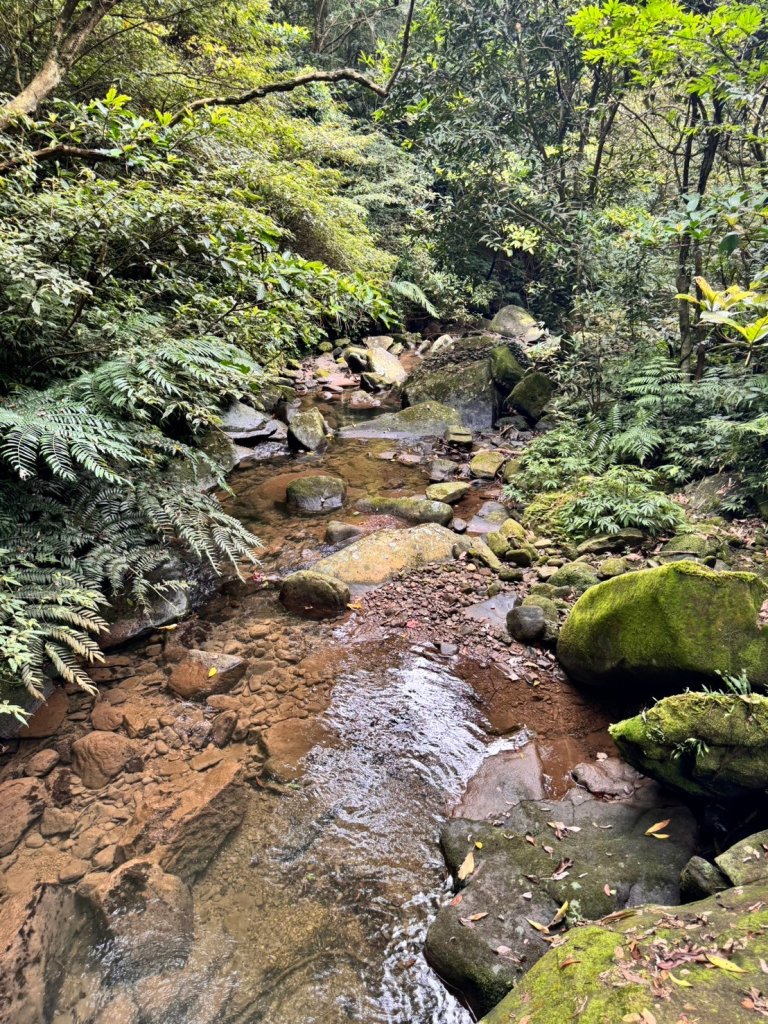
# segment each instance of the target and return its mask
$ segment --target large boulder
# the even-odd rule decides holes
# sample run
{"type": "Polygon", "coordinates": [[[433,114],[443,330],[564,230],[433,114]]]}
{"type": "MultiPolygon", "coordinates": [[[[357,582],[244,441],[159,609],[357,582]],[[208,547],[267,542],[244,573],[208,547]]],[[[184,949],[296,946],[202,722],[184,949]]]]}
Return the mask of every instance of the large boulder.
{"type": "Polygon", "coordinates": [[[325,475],[315,475],[300,478],[291,482],[286,489],[287,508],[306,514],[311,514],[327,512],[338,510],[343,506],[346,494],[346,487],[344,481],[337,477],[332,477],[325,475]]]}
{"type": "Polygon", "coordinates": [[[513,388],[509,400],[512,407],[521,412],[532,421],[539,420],[556,389],[550,379],[543,373],[536,371],[527,375],[513,388]]]}
{"type": "Polygon", "coordinates": [[[601,922],[574,929],[531,968],[515,989],[483,1019],[482,1024],[558,1024],[572,1020],[584,1024],[694,1024],[753,1024],[767,1013],[763,964],[768,956],[768,883],[764,882],[732,889],[682,907],[648,906],[607,918],[601,922]]]}
{"type": "Polygon", "coordinates": [[[501,308],[492,319],[490,326],[491,330],[502,334],[521,339],[530,344],[542,337],[543,333],[536,320],[529,312],[519,306],[511,304],[501,308]]]}
{"type": "Polygon", "coordinates": [[[88,788],[96,789],[104,786],[129,767],[139,771],[143,765],[138,744],[124,736],[113,732],[93,731],[77,739],[72,745],[72,766],[84,785],[88,788]]]}
{"type": "Polygon", "coordinates": [[[440,501],[410,497],[400,498],[390,498],[383,496],[372,496],[357,502],[355,507],[360,511],[369,513],[391,515],[411,523],[438,523],[446,527],[453,519],[453,511],[448,503],[440,501]]]}
{"type": "Polygon", "coordinates": [[[91,885],[84,883],[82,892],[94,910],[101,933],[111,940],[110,964],[122,976],[138,977],[182,966],[190,954],[194,937],[193,899],[188,885],[176,875],[168,873],[148,858],[139,858],[126,862],[91,885]]]}
{"type": "Polygon", "coordinates": [[[396,355],[379,346],[373,346],[368,349],[368,366],[370,371],[378,380],[381,387],[389,387],[401,384],[406,380],[407,372],[396,355]]]}
{"type": "Polygon", "coordinates": [[[342,428],[340,432],[341,437],[360,438],[416,439],[426,437],[442,437],[450,426],[461,426],[461,415],[454,409],[435,401],[424,401],[394,413],[383,414],[365,423],[350,425],[342,428]]]}
{"type": "Polygon", "coordinates": [[[314,571],[305,570],[291,574],[283,581],[280,592],[280,600],[289,611],[312,618],[332,618],[344,613],[350,601],[350,592],[347,584],[327,574],[314,571]]]}
{"type": "Polygon", "coordinates": [[[507,345],[498,345],[490,352],[490,364],[492,380],[504,391],[508,393],[520,382],[526,372],[526,368],[511,347],[507,345]]]}
{"type": "Polygon", "coordinates": [[[487,1012],[547,950],[552,937],[583,919],[592,919],[649,901],[676,902],[679,898],[679,874],[694,850],[696,827],[691,813],[684,807],[669,802],[654,785],[641,785],[628,802],[607,802],[581,789],[572,789],[561,801],[524,800],[496,818],[493,824],[461,818],[451,820],[442,831],[441,842],[446,861],[462,893],[441,908],[427,934],[426,954],[442,978],[462,992],[476,1012],[487,1012]],[[666,840],[658,841],[646,831],[664,819],[674,819],[666,840]]]}
{"type": "Polygon", "coordinates": [[[768,698],[754,694],[745,695],[687,692],[665,698],[641,714],[612,725],[610,732],[623,757],[642,772],[690,795],[725,798],[764,793],[768,787],[768,698]]]}
{"type": "Polygon", "coordinates": [[[12,852],[31,825],[41,817],[46,805],[46,791],[42,782],[35,778],[20,778],[6,781],[0,784],[0,857],[5,856],[12,852]]]}
{"type": "Polygon", "coordinates": [[[633,683],[648,688],[661,687],[681,689],[688,685],[719,684],[722,675],[736,676],[745,671],[753,686],[768,686],[768,632],[761,631],[758,621],[761,605],[768,595],[768,587],[756,576],[748,573],[716,572],[695,563],[684,561],[620,576],[592,586],[575,604],[561,632],[558,647],[558,657],[566,672],[577,682],[598,686],[633,683]]]}
{"type": "Polygon", "coordinates": [[[427,365],[411,377],[405,389],[405,398],[410,405],[430,400],[442,403],[458,411],[464,423],[471,429],[480,430],[491,427],[499,411],[499,399],[493,380],[490,359],[486,358],[470,362],[450,363],[435,369],[429,369],[427,365]]]}
{"type": "Polygon", "coordinates": [[[326,423],[318,409],[312,408],[295,412],[289,422],[288,437],[289,443],[293,448],[314,451],[326,446],[328,430],[326,423]]]}
{"type": "Polygon", "coordinates": [[[261,411],[255,409],[239,401],[235,401],[223,412],[221,420],[221,429],[229,439],[242,443],[255,442],[269,439],[276,434],[282,434],[282,424],[261,411]]]}
{"type": "Polygon", "coordinates": [[[247,667],[247,661],[237,656],[195,649],[190,649],[174,667],[168,681],[168,687],[181,697],[186,699],[193,698],[202,699],[212,694],[229,692],[243,676],[247,667]]]}
{"type": "Polygon", "coordinates": [[[456,536],[453,532],[438,524],[425,524],[414,528],[383,530],[365,536],[338,552],[318,562],[314,567],[315,571],[337,578],[349,584],[372,584],[384,582],[400,572],[435,562],[446,562],[452,559],[456,536]]]}

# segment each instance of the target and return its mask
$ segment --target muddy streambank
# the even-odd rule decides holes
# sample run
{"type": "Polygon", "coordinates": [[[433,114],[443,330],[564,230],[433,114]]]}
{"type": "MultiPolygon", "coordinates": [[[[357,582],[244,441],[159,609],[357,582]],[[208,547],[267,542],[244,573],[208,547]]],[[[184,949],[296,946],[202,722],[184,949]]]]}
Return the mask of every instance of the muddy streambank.
{"type": "MultiPolygon", "coordinates": [[[[464,414],[480,408],[484,424],[447,442],[441,435],[375,436],[377,418],[401,407],[397,390],[366,396],[352,372],[338,373],[324,356],[299,371],[293,413],[325,414],[317,451],[290,452],[282,440],[247,452],[233,472],[228,507],[263,539],[259,565],[244,581],[230,580],[196,613],[111,652],[98,670],[98,699],[71,687],[58,689],[21,738],[8,743],[0,764],[0,851],[3,946],[0,964],[0,1020],[22,1024],[406,1024],[466,1024],[490,1008],[488,992],[504,994],[547,947],[520,919],[551,916],[549,878],[583,889],[585,918],[651,899],[676,902],[679,868],[701,845],[697,817],[678,802],[668,870],[651,856],[629,857],[627,844],[604,852],[633,862],[615,878],[588,879],[600,829],[630,838],[666,804],[664,795],[619,762],[606,727],[638,709],[637,696],[623,691],[598,694],[571,685],[555,660],[551,644],[513,638],[506,617],[568,561],[545,538],[529,558],[502,566],[482,540],[507,520],[499,471],[532,436],[525,418],[496,425],[486,392],[464,414]],[[331,622],[289,614],[278,600],[281,581],[366,537],[410,537],[414,523],[364,504],[423,495],[440,473],[462,483],[449,528],[464,546],[433,562],[422,559],[376,586],[352,582],[349,608],[331,622]],[[329,534],[329,514],[300,515],[286,501],[291,483],[320,473],[344,481],[344,506],[334,513],[352,532],[343,542],[329,534]],[[494,838],[478,838],[517,814],[515,829],[544,864],[493,862],[494,838]],[[489,889],[453,890],[467,850],[487,850],[489,889]],[[554,812],[558,844],[583,830],[578,870],[549,835],[554,812]],[[372,437],[334,434],[344,424],[361,425],[372,437]],[[465,946],[475,950],[462,965],[444,951],[465,946]],[[491,456],[492,468],[469,462],[478,451],[491,456]],[[517,918],[503,907],[522,899],[517,918]],[[510,888],[510,870],[527,890],[510,888]]],[[[413,352],[400,365],[419,366],[413,352]]]]}

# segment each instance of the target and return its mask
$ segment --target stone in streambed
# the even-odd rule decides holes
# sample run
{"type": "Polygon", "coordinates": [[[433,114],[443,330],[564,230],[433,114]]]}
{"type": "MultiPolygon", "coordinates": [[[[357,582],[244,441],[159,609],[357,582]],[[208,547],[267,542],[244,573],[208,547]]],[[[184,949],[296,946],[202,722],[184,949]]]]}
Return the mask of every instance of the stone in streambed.
{"type": "Polygon", "coordinates": [[[426,495],[429,500],[434,501],[451,504],[458,502],[467,494],[470,489],[470,484],[457,481],[455,482],[436,483],[429,486],[426,490],[426,495]]]}
{"type": "Polygon", "coordinates": [[[507,392],[512,390],[525,374],[526,368],[512,349],[506,345],[501,345],[494,348],[490,354],[491,375],[495,383],[507,392]]]}
{"type": "Polygon", "coordinates": [[[333,511],[342,508],[346,495],[346,485],[340,478],[323,475],[314,475],[300,478],[291,482],[286,489],[287,508],[306,514],[319,513],[333,511]]]}
{"type": "Polygon", "coordinates": [[[315,564],[314,571],[335,577],[349,584],[372,584],[384,582],[400,572],[432,563],[449,562],[453,557],[453,549],[456,542],[456,535],[445,527],[435,524],[425,524],[411,529],[382,530],[363,537],[336,553],[315,564]]]}
{"type": "Polygon", "coordinates": [[[526,342],[531,343],[538,340],[544,333],[533,316],[527,310],[517,305],[511,304],[503,307],[497,312],[491,321],[490,326],[491,331],[521,339],[526,342]]]}
{"type": "Polygon", "coordinates": [[[511,636],[518,641],[526,643],[535,641],[543,638],[547,626],[547,622],[543,610],[536,606],[521,606],[512,609],[507,616],[507,628],[511,636]]]}
{"type": "Polygon", "coordinates": [[[288,431],[288,439],[291,447],[314,451],[326,445],[328,431],[327,426],[319,410],[312,408],[294,413],[290,421],[288,431]]]}
{"type": "Polygon", "coordinates": [[[46,805],[46,789],[41,781],[31,778],[11,779],[0,784],[0,856],[5,856],[12,852],[29,828],[42,815],[46,805]]]}
{"type": "Polygon", "coordinates": [[[433,369],[426,363],[410,378],[405,390],[406,401],[411,405],[428,400],[437,401],[458,411],[463,422],[474,430],[488,429],[492,426],[498,410],[498,397],[492,376],[490,359],[484,358],[470,362],[452,363],[433,369]]]}
{"type": "Polygon", "coordinates": [[[244,674],[247,667],[246,661],[238,656],[194,649],[187,651],[183,658],[174,665],[168,683],[169,688],[183,698],[203,698],[216,693],[225,693],[232,689],[244,674]]]}
{"type": "Polygon", "coordinates": [[[84,786],[95,789],[103,787],[129,767],[131,762],[135,762],[134,770],[140,770],[143,765],[138,744],[118,733],[94,731],[81,737],[72,744],[72,765],[75,772],[79,775],[84,786]]]}
{"type": "Polygon", "coordinates": [[[344,613],[350,601],[350,592],[347,584],[336,578],[325,573],[304,570],[294,573],[284,579],[280,592],[280,600],[289,611],[312,618],[332,618],[344,613]]]}
{"type": "Polygon", "coordinates": [[[425,401],[394,413],[383,414],[365,423],[345,426],[340,430],[340,436],[350,438],[383,438],[411,440],[426,437],[442,437],[449,427],[461,426],[461,417],[457,411],[445,405],[432,401],[425,401]]]}
{"type": "Polygon", "coordinates": [[[470,472],[473,477],[484,479],[493,479],[497,474],[507,459],[506,455],[499,451],[483,451],[477,453],[472,459],[470,463],[470,472]]]}
{"type": "Polygon", "coordinates": [[[695,796],[729,798],[763,793],[768,787],[768,698],[757,694],[736,694],[687,692],[665,698],[643,713],[611,726],[610,732],[623,758],[642,772],[676,789],[695,796]]]}
{"type": "Polygon", "coordinates": [[[510,404],[531,420],[535,421],[540,419],[555,390],[554,386],[548,377],[543,373],[536,371],[527,375],[513,388],[509,400],[510,404]]]}
{"type": "Polygon", "coordinates": [[[729,888],[731,884],[719,868],[700,856],[695,856],[690,859],[681,872],[680,881],[681,896],[685,902],[693,902],[729,888]]]}
{"type": "Polygon", "coordinates": [[[389,387],[403,383],[408,375],[397,356],[382,347],[373,347],[368,350],[368,368],[371,374],[376,376],[381,387],[389,387]]]}
{"type": "Polygon", "coordinates": [[[444,482],[452,479],[456,474],[458,468],[456,464],[450,460],[446,459],[434,459],[429,466],[429,479],[431,483],[435,483],[444,482]]]}
{"type": "Polygon", "coordinates": [[[362,528],[354,524],[345,523],[341,521],[332,520],[327,523],[325,538],[326,542],[334,545],[353,540],[363,535],[364,532],[362,528]]]}
{"type": "Polygon", "coordinates": [[[557,587],[566,587],[577,593],[582,593],[599,581],[592,566],[585,562],[573,561],[562,566],[548,579],[551,585],[557,587]]]}
{"type": "Polygon", "coordinates": [[[437,523],[445,526],[449,524],[453,517],[453,512],[450,506],[444,502],[409,497],[403,498],[389,498],[382,496],[372,496],[357,502],[355,508],[363,512],[369,513],[391,515],[412,523],[437,523]]]}
{"type": "Polygon", "coordinates": [[[645,688],[720,685],[722,675],[737,676],[744,671],[754,687],[768,687],[768,634],[757,625],[761,606],[768,595],[768,586],[752,573],[715,572],[693,562],[676,562],[665,566],[634,572],[592,586],[576,602],[562,630],[558,647],[558,658],[569,675],[578,682],[595,686],[634,683],[645,688]]]}

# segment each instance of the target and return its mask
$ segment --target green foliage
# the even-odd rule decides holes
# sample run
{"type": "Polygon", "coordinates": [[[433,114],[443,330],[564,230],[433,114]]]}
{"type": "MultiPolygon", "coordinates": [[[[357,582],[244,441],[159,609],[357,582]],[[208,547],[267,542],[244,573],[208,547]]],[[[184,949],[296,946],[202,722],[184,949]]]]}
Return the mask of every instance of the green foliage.
{"type": "Polygon", "coordinates": [[[655,473],[635,467],[615,466],[599,477],[583,477],[575,485],[575,496],[562,509],[560,514],[563,528],[570,536],[581,537],[596,534],[612,534],[629,527],[641,529],[652,535],[674,531],[686,521],[682,507],[658,489],[659,482],[655,473]]]}

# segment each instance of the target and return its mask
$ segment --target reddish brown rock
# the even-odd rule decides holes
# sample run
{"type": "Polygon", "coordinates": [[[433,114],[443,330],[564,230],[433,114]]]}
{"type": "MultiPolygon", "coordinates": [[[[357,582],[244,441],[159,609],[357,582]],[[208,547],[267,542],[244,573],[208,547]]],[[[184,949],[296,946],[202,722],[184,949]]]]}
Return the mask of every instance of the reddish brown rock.
{"type": "Polygon", "coordinates": [[[242,678],[248,664],[241,657],[198,650],[189,650],[183,658],[173,668],[168,685],[178,695],[185,698],[203,698],[216,693],[226,693],[242,678]]]}
{"type": "Polygon", "coordinates": [[[103,731],[114,731],[120,728],[123,723],[124,714],[121,708],[110,703],[104,700],[98,700],[94,706],[91,713],[91,723],[94,730],[103,731]]]}
{"type": "Polygon", "coordinates": [[[72,745],[73,767],[87,788],[100,788],[122,772],[131,761],[139,758],[139,749],[134,741],[116,733],[101,731],[94,731],[79,739],[72,745]]]}
{"type": "Polygon", "coordinates": [[[45,808],[46,792],[44,786],[39,780],[32,778],[21,778],[7,781],[0,785],[0,856],[5,856],[13,851],[27,830],[42,814],[45,808]]]}
{"type": "Polygon", "coordinates": [[[231,709],[223,711],[214,718],[211,724],[211,738],[214,744],[218,747],[224,747],[230,742],[235,728],[237,724],[238,716],[236,711],[231,709]]]}
{"type": "Polygon", "coordinates": [[[66,718],[69,707],[69,699],[63,688],[56,688],[48,699],[38,708],[25,725],[18,731],[18,736],[25,739],[50,737],[56,733],[66,718]]]}
{"type": "Polygon", "coordinates": [[[39,777],[47,775],[56,765],[60,759],[60,755],[57,750],[49,749],[40,751],[31,757],[25,766],[26,774],[30,776],[39,777]]]}

